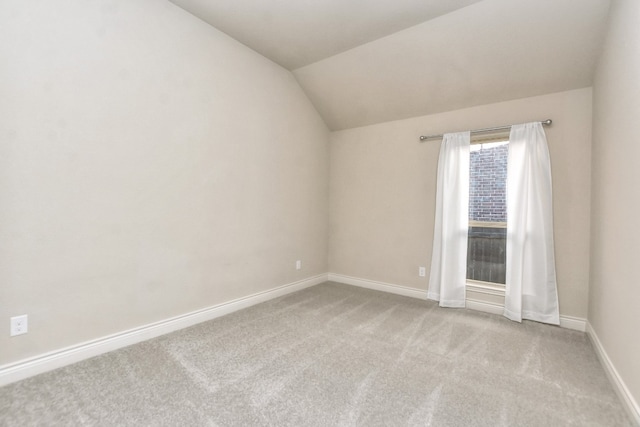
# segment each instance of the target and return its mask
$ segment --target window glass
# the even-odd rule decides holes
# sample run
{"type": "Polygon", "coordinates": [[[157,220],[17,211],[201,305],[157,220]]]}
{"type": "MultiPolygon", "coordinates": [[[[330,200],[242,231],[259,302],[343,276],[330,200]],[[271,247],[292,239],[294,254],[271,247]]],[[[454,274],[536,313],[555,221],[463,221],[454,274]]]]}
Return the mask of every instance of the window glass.
{"type": "Polygon", "coordinates": [[[508,141],[480,144],[472,144],[470,155],[469,220],[487,222],[506,222],[506,185],[507,169],[508,141]]]}
{"type": "Polygon", "coordinates": [[[487,143],[471,145],[470,162],[469,222],[467,265],[467,279],[471,280],[504,284],[506,268],[505,260],[506,252],[506,189],[508,141],[499,141],[487,143]]]}

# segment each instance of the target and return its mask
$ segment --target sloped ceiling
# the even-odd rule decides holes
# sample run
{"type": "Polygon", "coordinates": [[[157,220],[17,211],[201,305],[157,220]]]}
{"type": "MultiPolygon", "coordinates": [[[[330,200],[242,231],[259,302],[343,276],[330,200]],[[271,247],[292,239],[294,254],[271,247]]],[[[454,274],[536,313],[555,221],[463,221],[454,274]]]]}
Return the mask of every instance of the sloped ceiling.
{"type": "Polygon", "coordinates": [[[293,70],[417,24],[421,23],[481,0],[170,0],[177,5],[289,70],[293,70]]]}
{"type": "Polygon", "coordinates": [[[292,71],[331,130],[337,130],[478,105],[590,86],[606,23],[610,0],[270,0],[170,0],[178,5],[260,53],[292,71]]]}

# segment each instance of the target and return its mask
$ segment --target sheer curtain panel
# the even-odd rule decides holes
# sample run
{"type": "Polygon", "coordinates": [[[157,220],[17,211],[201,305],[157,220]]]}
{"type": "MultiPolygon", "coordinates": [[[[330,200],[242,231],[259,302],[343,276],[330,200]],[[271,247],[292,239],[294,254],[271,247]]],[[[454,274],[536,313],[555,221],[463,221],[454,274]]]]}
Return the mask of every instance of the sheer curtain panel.
{"type": "Polygon", "coordinates": [[[470,131],[456,133],[444,134],[441,146],[438,165],[435,221],[428,298],[439,302],[441,307],[465,307],[465,299],[468,222],[469,183],[470,131]]]}
{"type": "Polygon", "coordinates": [[[559,324],[559,313],[554,253],[552,199],[552,185],[550,161],[545,133],[540,122],[511,126],[507,171],[507,220],[505,317],[520,322],[522,318],[552,324],[559,324]]]}

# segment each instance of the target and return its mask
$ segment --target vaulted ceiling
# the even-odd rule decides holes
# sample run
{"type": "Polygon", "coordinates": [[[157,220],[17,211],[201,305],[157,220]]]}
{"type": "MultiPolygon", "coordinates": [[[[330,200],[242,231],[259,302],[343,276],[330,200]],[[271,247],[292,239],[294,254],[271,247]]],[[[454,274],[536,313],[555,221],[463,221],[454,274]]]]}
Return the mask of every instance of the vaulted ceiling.
{"type": "Polygon", "coordinates": [[[176,4],[251,48],[292,71],[330,129],[337,130],[484,104],[590,86],[606,23],[610,0],[288,0],[170,0],[176,4]]]}

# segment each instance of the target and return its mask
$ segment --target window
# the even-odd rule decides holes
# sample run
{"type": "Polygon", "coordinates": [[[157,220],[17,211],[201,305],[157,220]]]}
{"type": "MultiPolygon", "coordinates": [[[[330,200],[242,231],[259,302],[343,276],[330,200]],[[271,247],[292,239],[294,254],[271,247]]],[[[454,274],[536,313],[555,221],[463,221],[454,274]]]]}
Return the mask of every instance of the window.
{"type": "Polygon", "coordinates": [[[472,141],[470,157],[469,216],[468,248],[467,259],[467,280],[474,282],[489,282],[495,284],[504,284],[506,272],[506,228],[507,224],[506,209],[506,182],[507,174],[508,138],[504,136],[472,141]]]}

